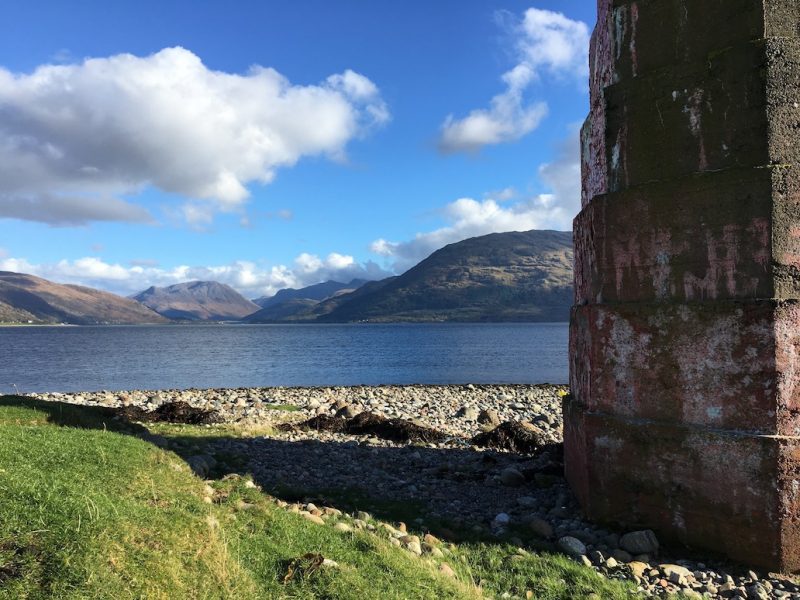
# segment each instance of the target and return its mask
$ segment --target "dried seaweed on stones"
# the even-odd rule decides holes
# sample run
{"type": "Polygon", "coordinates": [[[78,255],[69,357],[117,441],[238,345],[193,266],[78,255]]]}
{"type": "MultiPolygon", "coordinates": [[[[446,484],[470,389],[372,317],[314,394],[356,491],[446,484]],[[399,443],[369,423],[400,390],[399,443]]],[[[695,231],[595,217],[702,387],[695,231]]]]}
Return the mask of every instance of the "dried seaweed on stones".
{"type": "Polygon", "coordinates": [[[471,443],[476,446],[505,450],[516,453],[533,454],[549,444],[545,432],[532,424],[515,421],[506,421],[490,431],[478,434],[472,438],[471,443]]]}
{"type": "Polygon", "coordinates": [[[164,403],[153,411],[145,411],[141,407],[133,406],[124,407],[118,410],[118,415],[129,421],[150,422],[166,422],[180,424],[189,424],[193,425],[218,423],[223,421],[216,411],[198,408],[182,401],[164,403]]]}
{"type": "Polygon", "coordinates": [[[398,418],[374,422],[362,434],[373,435],[377,437],[397,442],[413,442],[434,443],[443,441],[452,437],[447,434],[438,430],[420,425],[398,418]]]}
{"type": "Polygon", "coordinates": [[[318,415],[299,424],[286,423],[277,428],[284,431],[292,431],[297,429],[304,430],[309,430],[324,431],[336,433],[345,433],[347,426],[347,420],[343,418],[326,415],[318,415]]]}
{"type": "Polygon", "coordinates": [[[360,413],[348,420],[346,428],[348,433],[355,435],[369,435],[374,428],[386,422],[387,418],[379,414],[378,414],[365,411],[360,413]]]}
{"type": "Polygon", "coordinates": [[[448,440],[451,436],[439,430],[419,425],[403,419],[397,418],[390,419],[374,413],[363,412],[350,419],[346,419],[324,415],[319,415],[297,425],[285,425],[280,428],[286,431],[297,430],[312,430],[355,435],[371,435],[379,438],[397,442],[411,442],[434,443],[448,440]]]}
{"type": "Polygon", "coordinates": [[[138,406],[124,406],[117,410],[117,415],[124,420],[132,422],[147,422],[152,420],[149,412],[138,406]]]}

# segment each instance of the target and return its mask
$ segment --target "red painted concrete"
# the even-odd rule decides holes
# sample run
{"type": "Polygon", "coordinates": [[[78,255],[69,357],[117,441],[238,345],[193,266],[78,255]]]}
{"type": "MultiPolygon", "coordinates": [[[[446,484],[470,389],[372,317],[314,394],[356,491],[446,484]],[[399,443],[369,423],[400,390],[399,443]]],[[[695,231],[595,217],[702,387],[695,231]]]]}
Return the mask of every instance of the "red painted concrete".
{"type": "Polygon", "coordinates": [[[765,300],[757,302],[730,301],[689,304],[649,304],[589,305],[574,308],[570,340],[572,393],[585,410],[682,425],[741,431],[770,435],[800,436],[800,308],[794,303],[765,300]]]}
{"type": "Polygon", "coordinates": [[[604,126],[606,105],[603,92],[612,82],[612,64],[610,6],[605,0],[598,0],[598,24],[592,35],[590,50],[590,114],[585,123],[581,132],[582,152],[582,205],[585,206],[592,197],[607,192],[607,166],[605,132],[604,126]]]}
{"type": "Polygon", "coordinates": [[[567,411],[570,425],[564,457],[573,467],[574,489],[586,511],[609,520],[637,526],[657,525],[661,539],[666,535],[674,541],[722,552],[735,560],[773,570],[778,566],[793,570],[798,563],[797,526],[793,521],[799,507],[797,493],[790,483],[798,478],[800,444],[797,439],[683,427],[661,422],[629,419],[579,410],[573,403],[567,411]]]}
{"type": "Polygon", "coordinates": [[[775,570],[800,571],[800,192],[798,128],[800,121],[800,4],[794,0],[600,0],[591,49],[590,112],[582,131],[582,211],[575,221],[575,304],[570,330],[572,397],[565,402],[565,449],[567,478],[589,517],[656,529],[663,538],[724,552],[734,559],[775,570]]]}
{"type": "Polygon", "coordinates": [[[754,178],[751,170],[730,170],[725,173],[679,180],[675,183],[640,186],[615,194],[596,196],[575,221],[574,228],[576,251],[576,295],[578,303],[644,301],[694,301],[733,298],[771,297],[773,293],[773,274],[771,268],[772,179],[768,170],[760,170],[754,178]]]}

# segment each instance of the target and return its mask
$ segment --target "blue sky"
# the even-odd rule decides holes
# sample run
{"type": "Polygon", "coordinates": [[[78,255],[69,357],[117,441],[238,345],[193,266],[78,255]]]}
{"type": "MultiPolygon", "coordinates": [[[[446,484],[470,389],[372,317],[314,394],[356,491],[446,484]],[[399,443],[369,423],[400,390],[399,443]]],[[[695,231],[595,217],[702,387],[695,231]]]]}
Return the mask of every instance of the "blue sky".
{"type": "Polygon", "coordinates": [[[579,204],[577,128],[587,112],[586,47],[596,8],[588,1],[327,1],[283,2],[37,2],[0,5],[0,269],[30,272],[58,281],[86,284],[127,294],[146,287],[199,278],[223,280],[252,297],[329,278],[376,277],[403,270],[446,243],[489,232],[536,228],[568,229],[579,204]]]}

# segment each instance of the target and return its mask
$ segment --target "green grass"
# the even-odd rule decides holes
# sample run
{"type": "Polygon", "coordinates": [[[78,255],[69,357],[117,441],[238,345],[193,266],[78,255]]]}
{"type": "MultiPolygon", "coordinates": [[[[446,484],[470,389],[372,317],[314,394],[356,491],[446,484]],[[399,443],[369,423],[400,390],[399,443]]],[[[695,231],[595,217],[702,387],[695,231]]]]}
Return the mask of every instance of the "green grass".
{"type": "MultiPolygon", "coordinates": [[[[417,557],[388,543],[388,536],[365,531],[339,532],[329,525],[317,525],[281,507],[238,475],[213,482],[213,491],[191,472],[180,457],[132,434],[148,433],[142,427],[116,422],[111,412],[7,396],[0,399],[0,595],[1,599],[48,598],[216,598],[316,598],[349,599],[476,598],[500,596],[504,591],[523,598],[528,590],[537,598],[583,598],[593,591],[603,598],[629,598],[630,588],[608,581],[562,557],[532,554],[512,558],[518,550],[506,544],[475,542],[446,546],[444,558],[417,557]],[[340,566],[321,569],[283,584],[290,561],[311,551],[333,560],[340,566]],[[456,571],[455,579],[438,572],[442,560],[456,571]]],[[[235,434],[232,427],[156,426],[153,433],[179,440],[235,434]]]]}

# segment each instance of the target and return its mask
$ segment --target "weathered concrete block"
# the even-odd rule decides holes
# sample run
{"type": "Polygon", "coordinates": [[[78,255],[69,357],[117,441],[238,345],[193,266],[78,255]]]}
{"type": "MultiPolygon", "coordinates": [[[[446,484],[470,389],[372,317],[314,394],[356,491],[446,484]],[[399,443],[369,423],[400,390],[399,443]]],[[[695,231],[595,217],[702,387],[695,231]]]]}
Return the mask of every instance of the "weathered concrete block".
{"type": "Polygon", "coordinates": [[[651,527],[657,529],[660,539],[719,550],[736,560],[770,569],[793,571],[800,568],[800,524],[795,517],[799,508],[796,482],[800,479],[800,443],[797,439],[701,428],[594,413],[576,402],[565,402],[565,456],[568,480],[586,511],[596,520],[626,524],[628,528],[651,527]]]}
{"type": "Polygon", "coordinates": [[[800,140],[798,140],[798,129],[800,129],[800,98],[797,93],[800,88],[800,39],[795,38],[787,39],[782,38],[768,40],[765,47],[767,76],[766,85],[769,163],[773,165],[800,165],[800,140]]]}
{"type": "MultiPolygon", "coordinates": [[[[773,293],[772,245],[771,226],[773,204],[770,199],[774,179],[771,169],[761,169],[754,174],[752,170],[730,170],[699,175],[690,179],[681,179],[638,186],[621,192],[598,196],[583,210],[574,222],[576,303],[648,301],[706,301],[731,298],[771,297],[773,293]]],[[[798,239],[793,237],[790,244],[793,252],[798,239]]]]}
{"type": "Polygon", "coordinates": [[[633,303],[574,307],[570,341],[571,385],[576,402],[592,411],[691,426],[746,431],[767,435],[800,436],[800,380],[800,309],[795,301],[750,300],[685,304],[655,304],[633,303]]]}
{"type": "Polygon", "coordinates": [[[674,0],[624,0],[613,2],[610,19],[613,25],[613,60],[612,67],[615,82],[635,78],[661,69],[697,65],[701,68],[703,63],[716,54],[739,43],[764,38],[764,12],[759,3],[751,0],[708,0],[698,1],[674,0]]]}
{"type": "Polygon", "coordinates": [[[606,88],[606,131],[605,144],[609,169],[610,191],[616,191],[651,181],[668,180],[699,172],[764,165],[769,159],[767,112],[767,95],[765,77],[767,65],[765,42],[754,42],[730,48],[702,64],[703,69],[666,68],[642,77],[621,82],[606,88]]]}
{"type": "Polygon", "coordinates": [[[672,179],[699,172],[773,164],[796,164],[800,159],[800,148],[796,133],[800,123],[800,104],[794,91],[800,88],[800,39],[782,39],[750,40],[720,49],[699,62],[665,67],[607,85],[602,92],[603,108],[595,107],[585,128],[585,139],[599,140],[602,127],[606,133],[602,142],[595,142],[598,151],[605,150],[605,160],[591,153],[585,164],[584,182],[602,179],[596,170],[600,169],[608,184],[586,188],[585,201],[608,190],[616,191],[651,181],[672,179]]]}
{"type": "Polygon", "coordinates": [[[590,113],[581,131],[582,204],[584,207],[593,196],[607,192],[607,174],[605,138],[605,104],[604,89],[611,84],[613,79],[612,62],[610,4],[604,0],[598,0],[598,23],[592,35],[590,46],[590,113]]]}
{"type": "Polygon", "coordinates": [[[766,38],[785,37],[800,37],[800,4],[795,0],[767,0],[764,4],[765,15],[764,16],[764,34],[766,38]]]}
{"type": "Polygon", "coordinates": [[[570,375],[573,397],[565,406],[565,453],[567,478],[589,517],[657,530],[660,536],[721,551],[735,559],[772,569],[800,571],[800,339],[800,78],[800,4],[795,0],[600,0],[591,51],[590,113],[582,130],[582,211],[575,220],[575,300],[570,329],[570,375]]]}

